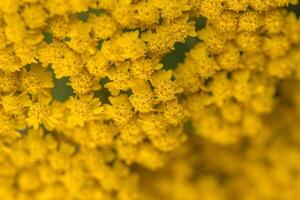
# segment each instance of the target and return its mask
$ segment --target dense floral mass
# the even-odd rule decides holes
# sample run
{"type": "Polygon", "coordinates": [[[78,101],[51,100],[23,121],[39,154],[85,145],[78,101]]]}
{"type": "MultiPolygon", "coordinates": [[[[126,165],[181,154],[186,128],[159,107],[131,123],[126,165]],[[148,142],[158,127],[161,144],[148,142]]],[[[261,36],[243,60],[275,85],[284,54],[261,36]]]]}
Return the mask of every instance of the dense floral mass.
{"type": "MultiPolygon", "coordinates": [[[[297,0],[0,0],[0,200],[9,200],[178,200],[296,200],[300,195],[300,92],[300,22],[296,10],[297,0]],[[165,62],[166,58],[175,53],[178,46],[187,45],[190,40],[190,45],[179,62],[165,62]]],[[[174,54],[171,60],[179,56],[174,54]]]]}

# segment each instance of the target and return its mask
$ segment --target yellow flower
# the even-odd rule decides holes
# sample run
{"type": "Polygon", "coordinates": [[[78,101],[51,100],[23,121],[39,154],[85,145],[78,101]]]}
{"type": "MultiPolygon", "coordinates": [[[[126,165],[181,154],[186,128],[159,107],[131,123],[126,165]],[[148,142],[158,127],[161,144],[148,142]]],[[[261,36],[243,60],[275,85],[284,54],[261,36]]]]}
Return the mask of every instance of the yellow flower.
{"type": "Polygon", "coordinates": [[[144,166],[153,171],[158,169],[162,167],[166,161],[164,154],[163,154],[153,147],[153,146],[146,144],[142,145],[141,146],[138,153],[138,154],[136,158],[136,162],[144,166]]]}
{"type": "Polygon", "coordinates": [[[138,79],[150,80],[149,79],[156,69],[157,70],[161,69],[163,66],[159,61],[158,59],[147,59],[141,58],[132,62],[130,66],[130,71],[132,75],[133,76],[138,79]]]}
{"type": "Polygon", "coordinates": [[[182,129],[176,127],[176,128],[171,127],[166,131],[168,132],[162,133],[158,136],[150,137],[150,140],[154,147],[163,152],[169,152],[174,150],[178,148],[186,139],[185,135],[182,134],[182,129]]]}
{"type": "Polygon", "coordinates": [[[117,25],[113,19],[109,16],[106,14],[101,14],[99,17],[94,15],[90,16],[89,19],[88,23],[90,23],[92,27],[93,33],[95,38],[100,39],[104,39],[111,38],[117,30],[117,25]]]}
{"type": "Polygon", "coordinates": [[[50,104],[50,100],[52,100],[47,98],[45,99],[40,98],[39,97],[38,102],[34,102],[30,105],[26,120],[27,123],[29,127],[33,127],[34,129],[38,129],[42,124],[46,129],[51,131],[62,123],[61,121],[63,118],[63,112],[64,110],[58,102],[52,102],[51,106],[50,104]]]}
{"type": "Polygon", "coordinates": [[[153,74],[150,80],[152,85],[154,88],[155,96],[157,101],[166,101],[171,100],[176,98],[175,94],[182,92],[182,89],[178,88],[178,87],[175,82],[171,80],[172,76],[172,71],[159,70],[153,74]]]}
{"type": "Polygon", "coordinates": [[[186,114],[183,107],[178,101],[179,100],[173,100],[165,102],[164,103],[162,106],[161,111],[166,119],[166,120],[169,124],[176,125],[174,126],[181,124],[183,119],[185,118],[185,114],[186,114]]]}
{"type": "Polygon", "coordinates": [[[161,15],[164,20],[165,23],[168,24],[172,22],[175,19],[181,16],[182,16],[183,12],[185,9],[185,8],[182,4],[181,6],[181,2],[179,0],[178,2],[169,0],[164,1],[160,1],[154,0],[152,4],[157,7],[157,8],[161,10],[161,15]]]}
{"type": "Polygon", "coordinates": [[[267,56],[271,58],[272,59],[280,57],[286,54],[290,48],[290,44],[291,45],[286,37],[282,35],[272,35],[274,36],[264,38],[264,39],[262,47],[267,56]]]}
{"type": "Polygon", "coordinates": [[[263,20],[262,16],[260,12],[251,11],[247,11],[243,13],[242,13],[240,17],[239,18],[239,24],[238,28],[240,31],[244,31],[253,32],[257,30],[257,29],[263,25],[263,20]]]}
{"type": "Polygon", "coordinates": [[[269,34],[275,34],[280,33],[284,25],[284,21],[285,11],[281,10],[275,10],[267,13],[266,17],[266,21],[264,26],[266,30],[269,34]]]}
{"type": "Polygon", "coordinates": [[[124,5],[124,1],[118,4],[117,2],[112,2],[111,4],[112,9],[111,10],[113,18],[115,19],[117,23],[121,25],[121,27],[125,28],[126,27],[131,28],[136,26],[137,21],[134,17],[135,14],[133,9],[127,4],[130,3],[126,0],[125,1],[126,2],[124,5]]]}
{"type": "Polygon", "coordinates": [[[239,122],[241,120],[243,111],[241,105],[233,101],[227,101],[229,102],[225,102],[225,104],[221,109],[222,117],[227,121],[233,123],[239,122]]]}
{"type": "Polygon", "coordinates": [[[57,79],[67,76],[78,74],[80,70],[83,66],[82,60],[78,54],[67,47],[67,45],[62,42],[55,40],[50,44],[49,45],[45,43],[44,43],[39,46],[37,51],[39,61],[41,62],[42,66],[47,67],[51,63],[57,79]]]}
{"type": "Polygon", "coordinates": [[[84,127],[79,127],[74,130],[67,131],[66,134],[67,135],[71,138],[78,142],[80,144],[86,147],[92,148],[103,147],[111,146],[117,133],[116,127],[112,124],[107,123],[102,121],[90,121],[89,123],[88,121],[84,127]]]}
{"type": "Polygon", "coordinates": [[[121,125],[126,123],[132,118],[134,114],[133,107],[129,100],[128,96],[125,94],[120,94],[119,96],[113,97],[109,97],[109,102],[110,100],[111,105],[106,104],[104,105],[105,111],[104,111],[106,116],[108,119],[112,119],[117,125],[121,125]]]}
{"type": "Polygon", "coordinates": [[[20,6],[20,4],[21,2],[17,0],[10,0],[6,1],[1,1],[0,6],[0,10],[5,13],[13,13],[17,11],[19,6],[20,6]]]}
{"type": "Polygon", "coordinates": [[[232,93],[236,100],[240,102],[248,102],[249,100],[252,96],[254,91],[253,90],[253,86],[251,82],[251,72],[248,70],[241,70],[239,71],[235,71],[232,75],[232,79],[234,82],[233,88],[233,92],[232,93]]]}
{"type": "Polygon", "coordinates": [[[180,63],[174,71],[174,75],[176,84],[182,88],[183,88],[183,93],[190,94],[195,93],[200,90],[200,89],[203,85],[202,81],[201,80],[197,75],[198,75],[194,67],[193,66],[194,63],[193,63],[192,59],[190,60],[187,59],[184,63],[180,63]]]}
{"type": "Polygon", "coordinates": [[[132,87],[132,94],[129,98],[129,99],[133,106],[135,110],[140,112],[145,113],[149,112],[153,110],[154,100],[154,96],[153,92],[149,83],[142,80],[134,82],[136,83],[132,87]]]}
{"type": "Polygon", "coordinates": [[[220,106],[223,106],[225,100],[230,98],[232,95],[232,85],[231,81],[227,78],[227,74],[223,72],[221,72],[213,76],[213,80],[210,82],[208,88],[212,93],[213,98],[216,104],[220,106]]]}
{"type": "Polygon", "coordinates": [[[3,23],[0,23],[0,50],[3,49],[5,49],[8,43],[5,32],[5,27],[3,23]]]}
{"type": "MultiPolygon", "coordinates": [[[[20,15],[13,13],[12,14],[8,14],[4,16],[5,22],[7,25],[5,29],[5,33],[8,40],[11,44],[11,42],[16,43],[21,43],[25,41],[26,39],[29,33],[29,32],[26,28],[26,26],[20,15]]],[[[18,3],[15,4],[18,5],[18,3]]]]}
{"type": "Polygon", "coordinates": [[[49,17],[49,22],[48,22],[50,30],[53,36],[62,40],[65,39],[66,35],[69,33],[70,29],[70,25],[69,18],[64,16],[54,16],[50,18],[49,17]]]}
{"type": "MultiPolygon", "coordinates": [[[[147,2],[142,1],[137,4],[135,4],[134,8],[136,15],[134,16],[138,21],[143,30],[143,28],[148,28],[155,27],[159,22],[160,15],[158,7],[152,3],[152,1],[148,2],[147,2]]],[[[157,6],[161,5],[158,3],[157,3],[156,2],[157,6]]],[[[174,16],[169,16],[172,17],[176,17],[174,16]]]]}
{"type": "Polygon", "coordinates": [[[25,113],[25,109],[29,107],[31,103],[31,101],[28,95],[24,93],[19,95],[18,96],[13,93],[3,96],[1,96],[1,100],[0,103],[3,108],[4,112],[10,115],[12,115],[19,116],[24,114],[25,113]]]}
{"type": "Polygon", "coordinates": [[[76,20],[71,18],[69,23],[68,30],[67,34],[64,36],[69,38],[70,39],[66,43],[70,48],[76,52],[81,54],[86,53],[91,54],[95,54],[96,50],[96,42],[91,38],[89,34],[91,33],[92,27],[90,24],[82,22],[81,20],[77,19],[76,20]]]}
{"type": "Polygon", "coordinates": [[[110,80],[112,80],[105,84],[105,86],[110,92],[112,96],[115,96],[119,94],[121,90],[125,91],[129,89],[132,84],[132,78],[129,73],[130,62],[124,62],[119,65],[109,67],[106,71],[105,73],[109,79],[110,80]]]}
{"type": "Polygon", "coordinates": [[[249,2],[250,3],[250,7],[256,11],[261,12],[268,10],[270,5],[266,3],[268,2],[261,0],[254,0],[249,2]]]}
{"type": "Polygon", "coordinates": [[[15,139],[21,136],[19,132],[17,132],[17,123],[15,119],[11,116],[7,115],[1,108],[0,113],[0,137],[2,141],[3,139],[4,138],[15,139]]]}
{"type": "Polygon", "coordinates": [[[170,24],[163,24],[157,27],[155,32],[151,31],[151,30],[146,32],[142,34],[141,38],[146,44],[150,53],[151,53],[154,58],[159,57],[160,57],[174,49],[174,44],[177,42],[184,42],[185,38],[189,36],[194,37],[196,36],[195,28],[194,26],[194,22],[188,22],[188,16],[185,15],[181,17],[176,19],[177,20],[170,24]]]}
{"type": "Polygon", "coordinates": [[[41,183],[39,179],[38,175],[35,171],[31,170],[25,170],[20,173],[20,174],[17,181],[18,187],[20,187],[20,190],[25,192],[30,191],[32,191],[38,189],[40,187],[41,183]]]}
{"type": "Polygon", "coordinates": [[[98,79],[90,74],[89,73],[88,71],[84,70],[83,70],[76,75],[70,77],[70,82],[69,84],[75,92],[77,94],[87,94],[93,92],[91,91],[99,90],[101,87],[98,79]]]}
{"type": "Polygon", "coordinates": [[[203,16],[208,18],[209,20],[213,19],[217,19],[221,14],[221,13],[223,10],[222,2],[219,0],[205,0],[200,3],[200,12],[203,16]]]}
{"type": "Polygon", "coordinates": [[[228,9],[234,11],[238,12],[241,11],[245,11],[249,5],[250,0],[226,0],[225,3],[227,5],[228,9]]]}
{"type": "Polygon", "coordinates": [[[5,48],[7,49],[0,50],[0,70],[6,72],[13,72],[20,71],[21,67],[22,69],[21,61],[18,57],[14,55],[12,48],[5,48]]]}
{"type": "Polygon", "coordinates": [[[119,131],[120,129],[120,136],[121,140],[127,143],[133,144],[135,145],[141,142],[142,142],[145,137],[145,135],[142,130],[140,126],[139,125],[137,118],[131,120],[129,120],[131,121],[125,124],[120,126],[119,131]]]}
{"type": "Polygon", "coordinates": [[[218,54],[223,52],[224,50],[225,45],[226,41],[226,36],[225,38],[224,34],[220,33],[212,28],[209,24],[208,26],[198,32],[198,36],[200,39],[205,41],[205,44],[208,51],[213,54],[218,54]]]}
{"type": "Polygon", "coordinates": [[[238,25],[239,20],[239,16],[236,12],[228,11],[224,11],[220,17],[214,20],[212,20],[212,26],[214,26],[218,32],[224,33],[227,32],[232,32],[236,31],[238,25]]]}
{"type": "Polygon", "coordinates": [[[258,52],[260,49],[262,41],[261,42],[262,38],[260,36],[254,33],[248,32],[243,32],[239,34],[238,33],[237,39],[237,43],[241,50],[243,50],[245,52],[258,52]]]}
{"type": "Polygon", "coordinates": [[[34,29],[43,27],[46,23],[46,20],[48,16],[46,12],[40,4],[27,4],[23,10],[21,14],[26,24],[29,28],[34,29]]]}
{"type": "Polygon", "coordinates": [[[163,116],[162,115],[158,115],[153,112],[149,113],[140,113],[139,116],[138,121],[142,129],[145,133],[146,135],[151,137],[158,136],[162,133],[164,133],[168,125],[163,116]]]}
{"type": "Polygon", "coordinates": [[[295,43],[295,44],[299,42],[300,40],[300,35],[299,37],[300,30],[299,26],[300,22],[297,18],[296,14],[291,12],[292,13],[288,13],[284,20],[285,20],[284,26],[282,32],[283,30],[283,34],[284,33],[291,43],[295,43]]]}
{"type": "Polygon", "coordinates": [[[194,68],[192,70],[201,77],[206,78],[210,77],[211,76],[217,72],[220,68],[220,67],[214,58],[214,57],[209,56],[209,52],[207,52],[207,51],[204,44],[203,44],[200,43],[196,45],[195,48],[190,51],[188,57],[187,55],[186,63],[183,65],[193,65],[190,67],[194,68]]]}
{"type": "Polygon", "coordinates": [[[216,59],[218,63],[221,68],[230,71],[236,69],[237,69],[241,66],[239,66],[240,58],[240,50],[232,44],[230,43],[229,43],[225,46],[224,51],[224,52],[218,55],[216,59]]]}
{"type": "Polygon", "coordinates": [[[88,94],[86,95],[81,95],[77,97],[72,96],[67,100],[65,104],[66,108],[65,115],[66,113],[66,127],[71,128],[78,126],[82,127],[83,125],[84,127],[85,122],[94,121],[92,120],[100,119],[101,113],[102,113],[104,108],[101,105],[101,103],[99,99],[93,97],[93,94],[88,94]]]}
{"type": "Polygon", "coordinates": [[[35,45],[31,45],[24,43],[18,43],[20,44],[15,44],[15,47],[14,45],[16,55],[20,58],[22,66],[23,65],[31,64],[33,63],[37,63],[36,55],[37,51],[37,47],[35,45]]]}
{"type": "Polygon", "coordinates": [[[100,52],[102,51],[97,51],[95,55],[92,56],[87,59],[86,67],[90,74],[91,74],[99,78],[101,78],[105,76],[107,68],[109,67],[109,62],[105,56],[100,52]]]}
{"type": "Polygon", "coordinates": [[[7,200],[41,199],[46,200],[59,199],[148,200],[152,199],[193,200],[223,200],[233,197],[237,199],[298,199],[300,182],[299,173],[300,117],[300,21],[297,16],[297,0],[49,0],[0,0],[0,199],[7,200]],[[56,94],[67,89],[56,87],[66,80],[64,87],[71,87],[74,95],[58,102],[56,94]]]}
{"type": "Polygon", "coordinates": [[[132,164],[136,158],[139,152],[138,145],[129,143],[127,142],[122,139],[118,139],[114,142],[116,143],[115,147],[117,152],[120,157],[121,160],[125,160],[123,161],[127,164],[132,164]]]}
{"type": "Polygon", "coordinates": [[[105,57],[109,60],[115,62],[124,61],[128,59],[135,60],[144,56],[145,56],[146,50],[144,42],[139,38],[139,32],[137,31],[133,31],[131,32],[123,33],[122,35],[112,39],[113,40],[106,41],[104,42],[101,50],[105,57]]]}
{"type": "Polygon", "coordinates": [[[44,4],[44,7],[47,9],[51,16],[58,15],[64,15],[70,12],[70,5],[66,2],[68,1],[54,0],[46,0],[44,4]]]}
{"type": "Polygon", "coordinates": [[[0,71],[0,91],[4,93],[8,93],[12,92],[16,90],[18,86],[18,78],[17,73],[7,73],[3,71],[0,71]]]}
{"type": "Polygon", "coordinates": [[[42,68],[42,66],[38,64],[31,64],[29,70],[23,69],[20,75],[21,89],[25,92],[31,94],[34,99],[41,97],[47,97],[51,98],[51,90],[54,86],[51,73],[44,68],[42,68]]]}

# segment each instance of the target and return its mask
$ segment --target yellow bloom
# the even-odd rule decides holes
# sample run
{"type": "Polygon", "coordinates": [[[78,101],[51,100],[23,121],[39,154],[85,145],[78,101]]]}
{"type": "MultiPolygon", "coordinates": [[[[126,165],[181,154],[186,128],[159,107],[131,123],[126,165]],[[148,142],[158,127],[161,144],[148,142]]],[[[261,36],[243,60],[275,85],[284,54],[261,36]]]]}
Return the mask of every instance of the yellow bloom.
{"type": "Polygon", "coordinates": [[[233,123],[239,122],[241,120],[243,112],[242,108],[240,104],[236,103],[233,101],[229,101],[225,103],[225,104],[221,109],[222,117],[227,121],[233,123]]]}
{"type": "Polygon", "coordinates": [[[116,62],[120,61],[124,61],[128,59],[135,60],[144,56],[146,52],[145,45],[143,41],[139,38],[139,33],[138,31],[135,31],[131,32],[124,33],[120,36],[118,36],[109,41],[104,42],[101,50],[104,55],[108,60],[116,62]]]}
{"type": "Polygon", "coordinates": [[[28,95],[24,93],[17,96],[13,93],[3,96],[1,96],[1,100],[0,103],[3,108],[4,112],[10,115],[14,115],[19,116],[24,114],[26,108],[30,106],[31,102],[31,101],[28,95]]]}
{"type": "Polygon", "coordinates": [[[240,58],[240,50],[232,44],[228,43],[225,47],[224,50],[224,52],[218,55],[216,59],[218,63],[221,68],[230,71],[236,69],[237,69],[241,66],[239,66],[240,58]]]}
{"type": "Polygon", "coordinates": [[[132,75],[133,76],[138,79],[150,80],[149,79],[156,69],[157,70],[161,69],[163,66],[159,61],[158,59],[151,59],[153,60],[141,58],[132,62],[130,66],[130,71],[132,75]]]}
{"type": "Polygon", "coordinates": [[[42,99],[40,98],[38,102],[34,102],[30,105],[26,120],[27,123],[29,127],[33,127],[34,129],[38,129],[39,126],[42,125],[48,130],[52,130],[58,126],[63,118],[63,111],[64,111],[60,104],[57,102],[52,102],[51,106],[50,104],[50,99],[42,99]]]}
{"type": "Polygon", "coordinates": [[[185,118],[185,114],[186,114],[183,107],[182,106],[178,101],[179,100],[172,100],[170,101],[164,102],[161,109],[162,109],[163,116],[165,117],[167,122],[170,124],[175,125],[175,126],[181,124],[183,119],[185,118]]]}
{"type": "MultiPolygon", "coordinates": [[[[143,28],[149,28],[155,26],[159,23],[159,19],[160,15],[158,7],[156,7],[152,1],[148,2],[141,1],[137,4],[135,4],[134,8],[136,15],[134,16],[138,21],[143,30],[143,28]]],[[[157,3],[157,6],[158,6],[161,4],[157,3]]],[[[171,16],[169,17],[173,17],[175,16],[171,16]]]]}
{"type": "Polygon", "coordinates": [[[134,114],[133,107],[129,100],[128,96],[125,94],[121,94],[121,95],[114,97],[109,97],[109,100],[112,105],[105,104],[104,106],[105,110],[105,114],[108,119],[112,119],[117,125],[121,125],[126,123],[132,118],[134,114]]]}
{"type": "Polygon", "coordinates": [[[51,90],[54,86],[51,73],[44,68],[42,68],[42,66],[38,64],[31,64],[29,70],[23,69],[20,75],[21,89],[25,92],[31,94],[33,98],[46,97],[51,98],[51,90]]]}
{"type": "Polygon", "coordinates": [[[40,180],[39,179],[38,175],[35,171],[29,170],[25,170],[21,172],[19,177],[17,181],[18,186],[19,186],[22,191],[30,191],[38,189],[41,184],[40,180]]]}
{"type": "Polygon", "coordinates": [[[139,114],[139,117],[138,121],[141,126],[142,130],[144,131],[146,135],[151,137],[158,136],[162,133],[164,133],[168,125],[163,116],[162,115],[158,115],[153,112],[149,113],[143,113],[139,114]]]}
{"type": "Polygon", "coordinates": [[[205,41],[205,44],[208,51],[213,54],[218,54],[223,52],[224,50],[225,45],[226,41],[226,37],[221,33],[220,33],[212,28],[209,24],[208,26],[198,32],[198,36],[200,39],[205,41]]]}
{"type": "Polygon", "coordinates": [[[75,92],[77,94],[87,94],[95,90],[99,90],[101,87],[97,78],[93,76],[86,71],[87,70],[83,70],[76,75],[70,77],[70,84],[69,84],[75,92]]]}
{"type": "Polygon", "coordinates": [[[38,48],[37,52],[39,61],[40,61],[43,66],[46,67],[50,64],[52,64],[52,68],[54,69],[55,74],[58,79],[67,76],[78,74],[78,73],[83,66],[82,60],[78,54],[67,47],[67,45],[62,42],[60,42],[56,40],[54,40],[51,44],[47,45],[46,43],[41,44],[38,48]]]}
{"type": "Polygon", "coordinates": [[[120,136],[121,140],[127,143],[133,144],[135,145],[141,142],[142,142],[145,137],[145,135],[142,130],[140,126],[139,125],[138,121],[135,117],[135,119],[129,120],[131,121],[127,123],[121,126],[120,125],[119,131],[120,129],[120,136]]]}
{"type": "Polygon", "coordinates": [[[0,136],[1,140],[4,140],[6,138],[11,139],[15,139],[19,137],[20,137],[20,133],[16,131],[17,129],[17,123],[15,119],[11,116],[7,115],[1,108],[0,113],[0,126],[1,124],[0,132],[0,136]]]}
{"type": "Polygon", "coordinates": [[[253,11],[247,11],[243,13],[242,14],[239,18],[239,25],[238,29],[241,31],[245,31],[252,32],[256,31],[257,29],[263,25],[263,19],[261,13],[253,11]]]}
{"type": "Polygon", "coordinates": [[[7,93],[12,92],[17,89],[18,84],[18,78],[17,73],[8,73],[1,71],[0,72],[0,91],[4,93],[7,93]]]}
{"type": "Polygon", "coordinates": [[[210,56],[206,49],[204,44],[199,43],[199,44],[196,45],[195,48],[190,51],[188,57],[187,55],[186,63],[183,65],[193,65],[190,67],[194,68],[192,70],[201,77],[206,78],[207,78],[211,76],[217,72],[220,68],[220,67],[214,58],[210,56]]]}
{"type": "Polygon", "coordinates": [[[153,147],[149,145],[145,144],[140,147],[138,154],[136,158],[136,162],[146,167],[151,170],[155,170],[161,168],[164,164],[166,161],[164,155],[153,147]]]}
{"type": "Polygon", "coordinates": [[[130,76],[129,71],[130,63],[128,62],[124,62],[119,65],[109,67],[106,71],[105,73],[109,79],[110,80],[112,80],[105,84],[105,87],[108,88],[113,97],[119,94],[121,90],[125,91],[129,89],[132,84],[132,77],[130,76]]]}
{"type": "MultiPolygon", "coordinates": [[[[17,43],[21,43],[25,40],[29,33],[29,32],[26,28],[26,26],[20,15],[13,13],[12,14],[8,14],[4,16],[5,21],[7,25],[5,29],[5,33],[7,38],[9,42],[17,43]]],[[[18,3],[14,4],[17,5],[18,5],[18,3]]]]}
{"type": "Polygon", "coordinates": [[[135,110],[140,112],[145,113],[149,112],[153,110],[154,100],[154,96],[153,92],[149,83],[142,80],[135,82],[135,86],[134,84],[131,89],[133,94],[129,97],[130,102],[131,102],[135,110]]]}
{"type": "Polygon", "coordinates": [[[238,25],[239,20],[239,16],[236,12],[228,11],[224,11],[220,17],[214,20],[212,20],[212,26],[214,26],[218,32],[224,33],[225,32],[232,32],[236,31],[238,25]]]}
{"type": "Polygon", "coordinates": [[[20,71],[20,70],[22,67],[20,59],[16,56],[14,54],[11,47],[6,49],[0,50],[0,70],[6,72],[13,72],[20,71]]]}
{"type": "Polygon", "coordinates": [[[110,146],[112,145],[117,132],[116,129],[113,124],[111,124],[101,121],[91,121],[86,123],[85,127],[76,128],[76,130],[70,130],[70,131],[66,133],[69,137],[75,140],[80,144],[86,147],[93,148],[110,146]]]}
{"type": "Polygon", "coordinates": [[[155,96],[157,101],[166,101],[171,100],[176,98],[175,96],[176,94],[181,92],[182,90],[180,87],[179,89],[175,82],[171,80],[172,75],[172,71],[159,70],[153,74],[150,80],[152,85],[154,88],[155,96]]]}
{"type": "Polygon", "coordinates": [[[262,38],[260,36],[254,33],[248,32],[241,32],[237,37],[237,43],[240,48],[241,49],[246,52],[258,52],[260,50],[262,41],[261,42],[262,38]]]}
{"type": "Polygon", "coordinates": [[[86,122],[94,120],[99,119],[104,108],[101,105],[101,103],[99,99],[93,97],[93,94],[88,94],[86,95],[81,95],[77,97],[75,97],[71,96],[66,102],[65,107],[66,105],[66,117],[66,127],[72,128],[78,126],[82,127],[85,123],[86,122]]]}
{"type": "Polygon", "coordinates": [[[21,2],[17,0],[10,0],[6,1],[1,1],[0,6],[0,10],[5,13],[13,13],[17,11],[19,6],[21,2]]]}
{"type": "Polygon", "coordinates": [[[69,23],[68,30],[67,34],[64,36],[69,38],[70,39],[66,43],[70,48],[76,52],[81,54],[86,53],[91,54],[95,54],[96,50],[96,42],[91,38],[89,34],[91,33],[92,27],[90,24],[82,22],[81,20],[77,19],[71,19],[69,23]]]}
{"type": "Polygon", "coordinates": [[[36,55],[37,51],[37,47],[35,45],[31,45],[24,43],[19,43],[14,46],[16,55],[18,56],[21,61],[21,64],[24,65],[35,63],[37,63],[36,55]]]}
{"type": "Polygon", "coordinates": [[[95,55],[92,56],[87,59],[86,67],[90,74],[91,74],[97,77],[101,78],[105,76],[107,68],[109,67],[109,62],[105,56],[100,52],[102,51],[97,51],[95,55]]]}
{"type": "Polygon", "coordinates": [[[263,44],[262,47],[267,56],[273,59],[276,58],[280,57],[286,54],[290,48],[290,44],[287,38],[281,35],[272,35],[274,36],[264,38],[263,44]]]}
{"type": "Polygon", "coordinates": [[[117,25],[113,19],[107,15],[105,14],[103,14],[99,16],[100,17],[94,15],[90,16],[89,19],[88,23],[90,23],[92,27],[93,33],[95,38],[100,39],[104,39],[111,38],[117,30],[117,25]]]}
{"type": "Polygon", "coordinates": [[[150,200],[156,199],[189,200],[259,199],[298,199],[300,182],[299,173],[300,118],[300,21],[297,16],[298,0],[45,0],[0,0],[0,200],[57,199],[150,200]],[[69,97],[69,89],[75,94],[69,97]],[[64,99],[56,93],[63,93],[64,99]]]}
{"type": "Polygon", "coordinates": [[[250,0],[226,0],[225,2],[228,7],[228,9],[234,11],[238,12],[241,11],[245,11],[249,5],[250,0]]]}
{"type": "Polygon", "coordinates": [[[54,37],[58,38],[62,40],[65,39],[66,35],[69,33],[70,29],[70,25],[69,18],[64,16],[53,16],[53,17],[49,19],[49,25],[50,30],[54,37]]]}
{"type": "Polygon", "coordinates": [[[216,19],[220,16],[222,11],[223,11],[222,2],[219,0],[205,0],[200,3],[200,13],[204,16],[211,20],[212,19],[216,19]]]}
{"type": "Polygon", "coordinates": [[[46,12],[41,5],[37,4],[31,4],[29,5],[27,4],[21,14],[27,26],[32,29],[39,28],[43,27],[46,23],[46,21],[47,17],[48,17],[46,12]]]}
{"type": "Polygon", "coordinates": [[[64,15],[68,13],[69,11],[70,13],[70,5],[66,2],[68,1],[52,0],[46,0],[44,4],[44,6],[49,12],[51,16],[58,15],[64,15]]]}

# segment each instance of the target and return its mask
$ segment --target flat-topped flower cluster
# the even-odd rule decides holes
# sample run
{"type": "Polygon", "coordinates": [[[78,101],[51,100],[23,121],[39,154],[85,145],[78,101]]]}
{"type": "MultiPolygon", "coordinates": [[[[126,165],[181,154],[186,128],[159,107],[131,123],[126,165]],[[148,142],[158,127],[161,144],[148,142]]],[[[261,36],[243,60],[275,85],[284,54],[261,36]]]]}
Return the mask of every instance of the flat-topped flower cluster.
{"type": "MultiPolygon", "coordinates": [[[[139,168],[145,168],[154,172],[164,167],[181,146],[189,146],[194,137],[226,148],[241,144],[244,140],[269,137],[273,129],[264,121],[265,116],[272,114],[281,97],[278,88],[284,80],[300,80],[300,21],[294,12],[288,11],[287,6],[297,4],[297,0],[0,0],[0,200],[31,199],[53,200],[60,199],[117,199],[121,200],[150,199],[149,195],[144,196],[140,185],[139,176],[144,177],[139,168]],[[161,60],[174,51],[176,44],[185,43],[188,38],[192,38],[197,42],[185,56],[184,61],[172,68],[161,60]],[[53,93],[57,89],[56,81],[63,78],[68,80],[67,85],[72,88],[73,94],[64,101],[57,99],[53,93]],[[205,22],[204,27],[199,27],[199,22],[205,22]]],[[[174,190],[172,199],[182,199],[174,190]]],[[[187,150],[194,156],[198,151],[187,150]]],[[[191,167],[187,164],[181,167],[191,167]]]]}

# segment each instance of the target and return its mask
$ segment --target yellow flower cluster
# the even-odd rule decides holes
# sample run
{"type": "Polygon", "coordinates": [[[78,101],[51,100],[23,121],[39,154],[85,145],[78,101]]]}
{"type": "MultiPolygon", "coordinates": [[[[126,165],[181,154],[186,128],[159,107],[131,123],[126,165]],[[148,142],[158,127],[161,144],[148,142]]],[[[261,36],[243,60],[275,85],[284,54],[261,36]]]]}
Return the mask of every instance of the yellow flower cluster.
{"type": "Polygon", "coordinates": [[[291,80],[283,82],[280,86],[280,91],[282,95],[282,101],[276,108],[272,114],[265,119],[265,123],[268,128],[264,135],[238,145],[227,147],[217,145],[206,140],[199,140],[199,138],[194,138],[188,145],[184,145],[180,150],[173,152],[173,158],[168,166],[158,172],[144,172],[141,179],[142,183],[145,187],[143,191],[144,200],[166,199],[179,200],[196,200],[200,199],[207,200],[226,200],[231,199],[250,200],[257,199],[262,200],[266,199],[291,200],[297,199],[300,194],[299,187],[300,181],[299,177],[300,141],[299,133],[300,107],[300,96],[297,92],[300,88],[300,81],[291,80]],[[285,91],[294,91],[292,95],[285,91]]]}
{"type": "MultiPolygon", "coordinates": [[[[293,191],[297,187],[288,173],[300,171],[297,163],[299,150],[291,148],[285,139],[272,140],[285,126],[290,128],[287,138],[297,142],[297,120],[282,122],[277,129],[265,122],[266,118],[272,123],[277,120],[279,99],[294,103],[299,110],[300,97],[278,92],[281,86],[283,91],[297,90],[300,77],[300,21],[294,12],[288,11],[287,6],[298,4],[297,0],[0,0],[0,200],[54,200],[65,199],[83,200],[188,199],[279,199],[291,199],[299,194],[293,191]],[[184,44],[189,37],[198,42],[186,54],[183,62],[172,68],[162,60],[174,51],[177,44],[184,44]],[[67,86],[72,88],[73,94],[63,101],[53,94],[57,89],[57,81],[67,79],[67,86]],[[282,163],[277,156],[283,153],[290,162],[282,163]],[[241,148],[250,138],[251,144],[241,155],[241,148]],[[291,186],[284,195],[279,193],[279,188],[291,186]],[[223,158],[217,161],[213,155],[219,155],[223,158]],[[254,184],[253,196],[248,195],[254,184]],[[267,150],[266,156],[256,156],[267,150]],[[204,28],[198,25],[205,20],[204,28]],[[265,173],[270,172],[270,180],[265,173]]],[[[283,107],[283,116],[288,116],[293,109],[283,107]]]]}

